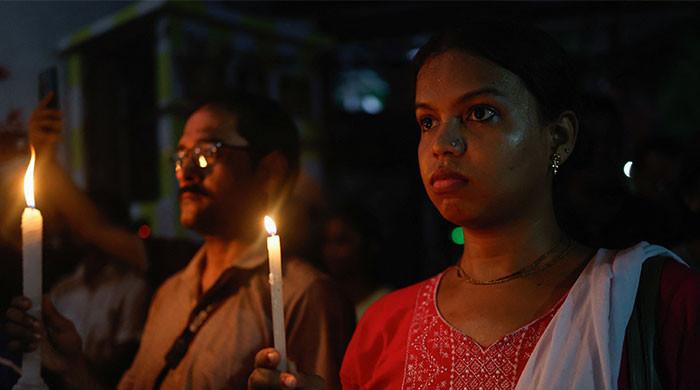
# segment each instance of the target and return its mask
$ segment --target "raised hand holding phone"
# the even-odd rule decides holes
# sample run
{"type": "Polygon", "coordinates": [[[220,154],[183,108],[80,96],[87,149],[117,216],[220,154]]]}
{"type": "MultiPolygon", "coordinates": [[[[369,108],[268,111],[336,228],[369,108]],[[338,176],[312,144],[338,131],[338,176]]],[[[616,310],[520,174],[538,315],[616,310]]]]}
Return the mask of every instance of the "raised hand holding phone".
{"type": "Polygon", "coordinates": [[[43,100],[48,94],[53,93],[52,98],[47,102],[46,107],[53,109],[60,109],[58,94],[58,74],[56,66],[53,66],[46,69],[39,74],[38,86],[39,88],[39,100],[43,100]]]}

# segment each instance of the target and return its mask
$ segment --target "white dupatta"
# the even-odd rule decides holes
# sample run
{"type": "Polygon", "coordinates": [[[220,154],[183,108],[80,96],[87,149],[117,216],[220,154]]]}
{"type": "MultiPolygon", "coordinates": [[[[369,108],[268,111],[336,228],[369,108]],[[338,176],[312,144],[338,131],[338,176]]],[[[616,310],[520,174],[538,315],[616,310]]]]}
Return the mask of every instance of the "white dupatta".
{"type": "Polygon", "coordinates": [[[625,331],[633,308],[643,262],[647,259],[659,255],[669,256],[681,262],[680,258],[665,248],[644,242],[630,248],[617,252],[605,249],[600,249],[575,282],[565,300],[543,334],[528,361],[516,386],[516,390],[534,389],[545,390],[579,389],[584,390],[617,389],[625,331]]]}

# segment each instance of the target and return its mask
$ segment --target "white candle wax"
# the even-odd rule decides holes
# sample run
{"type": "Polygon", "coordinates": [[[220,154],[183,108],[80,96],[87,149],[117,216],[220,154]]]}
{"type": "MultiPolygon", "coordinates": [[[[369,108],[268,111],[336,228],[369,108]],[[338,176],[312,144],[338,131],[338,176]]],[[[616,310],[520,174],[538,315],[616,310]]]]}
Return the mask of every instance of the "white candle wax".
{"type": "MultiPolygon", "coordinates": [[[[41,212],[37,209],[28,207],[24,209],[21,222],[22,234],[22,261],[23,283],[23,295],[31,300],[32,306],[28,314],[40,320],[41,316],[42,278],[42,228],[43,222],[41,212]]],[[[22,379],[28,384],[41,386],[43,382],[41,379],[41,363],[40,352],[37,348],[36,352],[26,353],[23,356],[22,368],[23,372],[22,379]]]]}
{"type": "Polygon", "coordinates": [[[280,354],[281,360],[278,369],[282,371],[287,371],[286,346],[286,340],[284,319],[283,296],[282,268],[281,265],[281,248],[280,239],[275,230],[274,222],[266,224],[270,235],[267,239],[267,246],[269,262],[269,271],[270,269],[269,279],[271,290],[273,333],[274,347],[280,354]]]}
{"type": "MultiPolygon", "coordinates": [[[[25,176],[24,185],[25,198],[28,207],[24,209],[21,220],[22,240],[22,259],[23,295],[30,299],[32,304],[28,314],[41,321],[42,281],[42,239],[43,219],[40,211],[34,207],[34,174],[35,153],[32,147],[32,156],[25,176]]],[[[23,354],[22,365],[22,375],[13,389],[47,389],[41,377],[41,357],[40,348],[32,352],[23,354]]]]}
{"type": "Polygon", "coordinates": [[[21,222],[22,232],[23,281],[23,295],[29,298],[32,302],[32,308],[29,312],[36,317],[40,313],[42,290],[42,229],[43,221],[41,213],[38,209],[28,207],[24,209],[21,222]],[[39,313],[34,314],[35,310],[39,313]]]}

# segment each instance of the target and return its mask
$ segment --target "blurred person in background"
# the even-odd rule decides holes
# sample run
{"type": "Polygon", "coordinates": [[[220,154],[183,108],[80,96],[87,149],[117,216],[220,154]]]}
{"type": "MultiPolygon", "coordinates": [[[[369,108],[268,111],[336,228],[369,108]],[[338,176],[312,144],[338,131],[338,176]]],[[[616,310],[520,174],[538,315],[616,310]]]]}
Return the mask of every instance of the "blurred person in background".
{"type": "MultiPolygon", "coordinates": [[[[136,350],[150,295],[143,274],[147,266],[144,244],[123,222],[112,216],[116,211],[114,202],[100,204],[100,199],[92,199],[77,187],[57,159],[56,150],[63,126],[61,111],[46,107],[53,95],[45,96],[31,115],[28,124],[29,141],[37,150],[37,203],[44,214],[45,228],[45,243],[52,244],[59,236],[71,236],[69,240],[45,252],[45,270],[52,271],[78,264],[73,273],[64,277],[55,286],[45,274],[44,284],[60,313],[75,322],[83,341],[82,347],[90,366],[100,367],[100,379],[105,385],[113,386],[127,367],[136,350]],[[69,245],[80,246],[81,250],[69,250],[69,245]],[[56,261],[67,262],[66,264],[52,264],[56,261]]],[[[26,137],[3,136],[11,141],[3,142],[7,147],[15,146],[4,155],[8,160],[2,166],[11,171],[5,178],[9,180],[8,188],[18,188],[3,195],[8,196],[3,223],[9,229],[3,229],[5,243],[20,245],[18,216],[24,206],[20,184],[26,169],[26,137]]],[[[9,285],[8,298],[20,294],[21,269],[11,267],[10,277],[17,278],[9,285]]],[[[50,377],[46,380],[54,386],[62,386],[60,378],[50,377]]],[[[8,264],[19,264],[19,248],[15,248],[15,261],[7,261],[8,264]]]]}
{"type": "Polygon", "coordinates": [[[642,237],[631,237],[627,220],[623,214],[628,207],[631,196],[626,188],[625,177],[622,171],[623,162],[623,138],[624,130],[621,116],[610,97],[595,95],[587,95],[583,97],[581,125],[582,131],[579,132],[576,143],[577,152],[567,161],[567,169],[563,170],[554,184],[555,200],[555,208],[558,217],[565,229],[583,243],[592,247],[622,248],[638,242],[642,237]]]}
{"type": "Polygon", "coordinates": [[[683,258],[693,267],[700,268],[700,136],[697,139],[689,143],[689,146],[685,149],[678,187],[679,196],[681,197],[684,211],[680,240],[673,247],[674,252],[683,258]]]}
{"type": "MultiPolygon", "coordinates": [[[[150,289],[142,273],[134,271],[95,245],[87,244],[80,248],[81,258],[74,270],[60,279],[51,289],[49,294],[53,303],[61,314],[73,322],[83,341],[83,350],[94,370],[105,385],[114,387],[129,366],[137,350],[150,299],[150,289]]],[[[130,226],[124,205],[112,195],[104,194],[91,194],[90,198],[104,211],[107,221],[115,226],[120,226],[127,230],[130,226]]]]}
{"type": "Polygon", "coordinates": [[[679,141],[667,135],[654,135],[642,141],[636,148],[631,173],[633,198],[637,202],[635,218],[629,229],[637,230],[642,239],[659,243],[668,246],[676,244],[682,238],[683,210],[683,202],[678,191],[683,162],[683,148],[679,141]]]}
{"type": "MultiPolygon", "coordinates": [[[[26,135],[16,131],[12,131],[12,122],[9,118],[0,124],[0,189],[0,202],[3,206],[0,210],[0,261],[2,265],[2,272],[0,272],[0,310],[4,313],[10,302],[10,298],[21,292],[21,251],[19,231],[20,221],[19,214],[15,215],[9,211],[15,208],[13,204],[17,197],[12,189],[16,187],[19,193],[21,171],[27,160],[23,158],[26,150],[26,135]]],[[[0,388],[7,389],[11,388],[18,379],[21,373],[19,367],[22,358],[17,354],[10,353],[8,349],[9,338],[0,330],[0,388]]]]}
{"type": "Polygon", "coordinates": [[[381,248],[380,226],[378,221],[369,211],[358,204],[347,203],[332,210],[324,226],[321,254],[321,261],[324,268],[339,284],[344,293],[354,304],[358,321],[369,306],[391,290],[378,281],[378,267],[383,258],[380,252],[381,248]]]}

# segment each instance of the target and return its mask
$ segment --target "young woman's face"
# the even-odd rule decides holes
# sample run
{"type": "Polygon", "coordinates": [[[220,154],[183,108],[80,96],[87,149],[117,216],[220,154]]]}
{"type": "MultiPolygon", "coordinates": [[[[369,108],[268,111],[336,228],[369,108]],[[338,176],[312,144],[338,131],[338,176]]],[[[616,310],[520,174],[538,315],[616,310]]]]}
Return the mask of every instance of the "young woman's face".
{"type": "Polygon", "coordinates": [[[421,133],[418,153],[421,176],[429,197],[444,217],[453,223],[467,227],[487,227],[523,217],[545,202],[551,202],[549,168],[552,151],[549,133],[540,123],[535,99],[516,75],[490,61],[456,50],[451,50],[429,59],[419,71],[416,84],[415,113],[421,133]]]}

